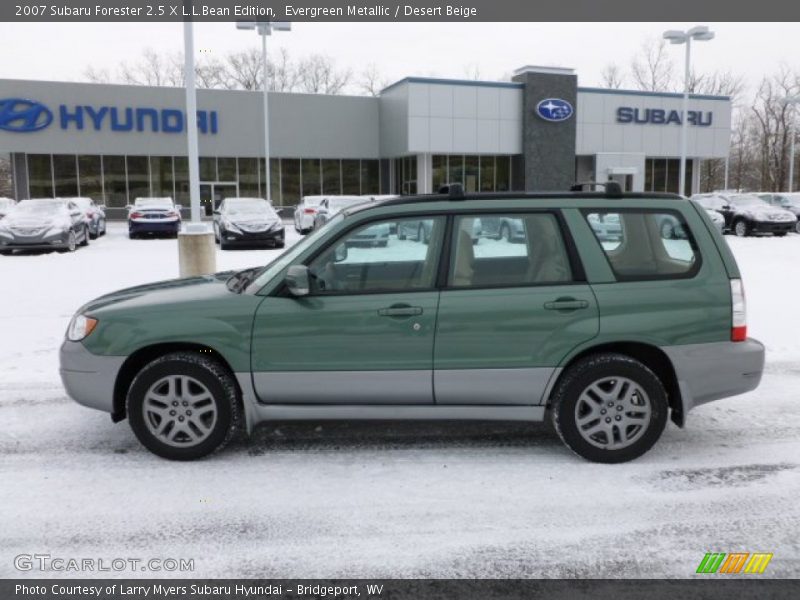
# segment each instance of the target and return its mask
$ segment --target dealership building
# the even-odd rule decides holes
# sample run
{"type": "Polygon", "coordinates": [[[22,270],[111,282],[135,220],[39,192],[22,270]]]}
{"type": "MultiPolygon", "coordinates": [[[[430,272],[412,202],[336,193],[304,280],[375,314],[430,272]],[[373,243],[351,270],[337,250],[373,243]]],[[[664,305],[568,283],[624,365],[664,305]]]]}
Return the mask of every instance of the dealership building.
{"type": "MultiPolygon", "coordinates": [[[[271,186],[275,205],[295,205],[301,196],[324,194],[403,194],[431,192],[447,182],[462,182],[468,191],[566,190],[575,181],[615,179],[630,191],[678,191],[682,95],[580,87],[572,69],[530,66],[518,69],[509,83],[408,77],[387,87],[376,97],[271,92],[269,100],[271,186]]],[[[138,196],[171,196],[184,205],[189,201],[184,89],[176,88],[15,80],[0,80],[0,158],[9,162],[10,192],[17,198],[88,195],[110,207],[123,207],[138,196]]],[[[201,197],[205,204],[229,196],[265,196],[266,189],[262,93],[253,91],[199,90],[197,123],[199,134],[201,197]]],[[[692,95],[689,102],[686,194],[699,190],[700,161],[728,157],[731,131],[731,103],[729,97],[692,95]]]]}

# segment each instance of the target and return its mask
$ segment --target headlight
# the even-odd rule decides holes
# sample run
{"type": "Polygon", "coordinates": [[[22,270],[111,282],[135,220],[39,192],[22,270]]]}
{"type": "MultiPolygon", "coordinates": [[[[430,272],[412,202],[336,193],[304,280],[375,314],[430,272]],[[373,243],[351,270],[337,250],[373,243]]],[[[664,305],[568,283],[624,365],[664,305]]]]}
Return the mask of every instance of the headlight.
{"type": "Polygon", "coordinates": [[[96,319],[79,314],[76,314],[70,322],[67,332],[67,339],[74,342],[80,341],[87,337],[95,328],[98,322],[96,319]]]}
{"type": "Polygon", "coordinates": [[[237,232],[240,231],[239,227],[234,223],[232,221],[226,220],[222,222],[224,223],[223,224],[226,229],[237,231],[237,232]]]}

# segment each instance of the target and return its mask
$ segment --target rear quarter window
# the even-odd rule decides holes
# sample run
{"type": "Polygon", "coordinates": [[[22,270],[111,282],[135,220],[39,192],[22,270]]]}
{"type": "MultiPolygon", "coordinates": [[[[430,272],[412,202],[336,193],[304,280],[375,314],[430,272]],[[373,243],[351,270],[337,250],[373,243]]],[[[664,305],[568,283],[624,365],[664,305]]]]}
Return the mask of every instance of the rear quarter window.
{"type": "Polygon", "coordinates": [[[694,237],[687,223],[678,211],[668,210],[612,210],[602,210],[586,209],[583,213],[607,259],[617,279],[621,281],[691,278],[698,272],[701,262],[701,257],[694,237]]]}

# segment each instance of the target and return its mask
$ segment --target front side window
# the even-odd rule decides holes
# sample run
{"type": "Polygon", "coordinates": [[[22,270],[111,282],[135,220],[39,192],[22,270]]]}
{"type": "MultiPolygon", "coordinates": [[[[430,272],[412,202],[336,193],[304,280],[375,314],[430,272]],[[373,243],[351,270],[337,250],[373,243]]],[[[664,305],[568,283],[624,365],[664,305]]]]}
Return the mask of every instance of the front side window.
{"type": "Polygon", "coordinates": [[[618,280],[661,279],[691,277],[698,271],[700,262],[697,248],[688,226],[678,211],[592,211],[584,211],[585,217],[602,248],[618,280]]]}
{"type": "Polygon", "coordinates": [[[494,287],[509,287],[531,285],[564,284],[574,279],[562,233],[555,215],[548,213],[532,213],[528,214],[487,214],[460,216],[455,219],[453,232],[451,260],[448,282],[449,286],[459,288],[494,287]]]}
{"type": "Polygon", "coordinates": [[[356,228],[337,240],[312,261],[309,267],[312,294],[370,293],[385,291],[410,291],[434,288],[439,253],[444,229],[444,217],[420,217],[422,218],[373,222],[356,228]],[[414,235],[403,233],[413,231],[414,235]]]}

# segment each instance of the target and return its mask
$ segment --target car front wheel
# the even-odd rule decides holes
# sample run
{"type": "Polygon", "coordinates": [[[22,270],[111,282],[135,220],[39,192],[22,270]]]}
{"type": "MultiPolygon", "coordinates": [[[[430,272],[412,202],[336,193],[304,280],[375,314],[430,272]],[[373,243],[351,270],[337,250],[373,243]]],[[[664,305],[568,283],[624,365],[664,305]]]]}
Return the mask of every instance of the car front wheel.
{"type": "Polygon", "coordinates": [[[632,358],[621,354],[604,353],[583,358],[569,368],[557,386],[552,398],[552,415],[555,428],[564,443],[577,454],[590,461],[604,463],[617,463],[632,460],[647,452],[658,440],[666,426],[668,407],[666,392],[661,381],[647,366],[632,358]]]}
{"type": "Polygon", "coordinates": [[[147,364],[133,380],[127,395],[127,412],[132,430],[141,443],[157,456],[173,460],[190,460],[203,457],[221,448],[235,436],[239,428],[241,416],[234,379],[230,373],[212,358],[199,352],[186,351],[167,354],[147,364]]]}
{"type": "Polygon", "coordinates": [[[742,219],[736,222],[734,227],[734,231],[737,237],[745,237],[749,235],[749,229],[746,221],[742,219]]]}

